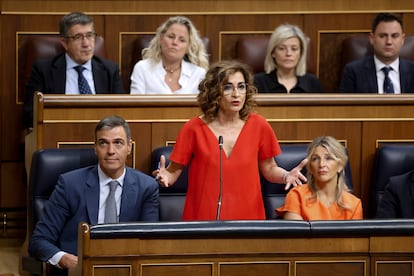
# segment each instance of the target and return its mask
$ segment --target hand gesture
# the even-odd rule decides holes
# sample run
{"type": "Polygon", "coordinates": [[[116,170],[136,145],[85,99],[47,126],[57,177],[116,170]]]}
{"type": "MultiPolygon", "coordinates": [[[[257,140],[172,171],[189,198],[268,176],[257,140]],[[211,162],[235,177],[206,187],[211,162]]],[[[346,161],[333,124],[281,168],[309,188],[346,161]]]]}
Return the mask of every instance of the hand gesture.
{"type": "Polygon", "coordinates": [[[292,186],[294,187],[302,185],[302,183],[306,183],[307,182],[307,178],[301,173],[302,168],[308,163],[308,158],[307,160],[306,158],[301,161],[299,165],[294,168],[290,171],[287,171],[286,175],[284,176],[285,190],[287,190],[292,186]]]}
{"type": "Polygon", "coordinates": [[[165,165],[166,162],[165,157],[164,155],[161,155],[157,170],[153,171],[152,175],[153,175],[159,184],[164,187],[168,187],[169,186],[169,182],[168,175],[165,165]]]}

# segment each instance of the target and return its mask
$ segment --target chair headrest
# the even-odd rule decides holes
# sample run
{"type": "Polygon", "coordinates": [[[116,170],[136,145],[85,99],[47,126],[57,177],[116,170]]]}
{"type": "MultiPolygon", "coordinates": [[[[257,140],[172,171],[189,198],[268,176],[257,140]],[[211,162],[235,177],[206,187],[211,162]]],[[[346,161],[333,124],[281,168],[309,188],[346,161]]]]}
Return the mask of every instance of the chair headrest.
{"type": "Polygon", "coordinates": [[[95,164],[98,162],[94,149],[76,149],[69,148],[65,149],[45,149],[37,151],[33,154],[30,173],[29,186],[33,197],[49,197],[55,186],[58,178],[60,174],[76,169],[95,164]]]}

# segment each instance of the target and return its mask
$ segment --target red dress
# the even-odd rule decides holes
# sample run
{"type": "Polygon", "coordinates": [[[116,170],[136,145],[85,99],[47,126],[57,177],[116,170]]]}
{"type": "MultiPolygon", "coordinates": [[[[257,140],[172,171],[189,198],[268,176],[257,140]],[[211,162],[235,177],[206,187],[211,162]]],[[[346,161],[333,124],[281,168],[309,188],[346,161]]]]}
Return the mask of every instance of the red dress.
{"type": "MultiPolygon", "coordinates": [[[[265,214],[260,182],[258,161],[277,156],[281,151],[275,133],[266,120],[258,114],[250,114],[237,139],[230,157],[228,158],[223,150],[222,155],[222,185],[223,189],[220,219],[224,220],[265,219],[265,214]]],[[[188,187],[183,215],[183,220],[216,220],[217,206],[220,187],[220,152],[218,140],[207,124],[197,117],[187,122],[180,131],[170,159],[176,163],[189,166],[188,177],[188,187]]]]}

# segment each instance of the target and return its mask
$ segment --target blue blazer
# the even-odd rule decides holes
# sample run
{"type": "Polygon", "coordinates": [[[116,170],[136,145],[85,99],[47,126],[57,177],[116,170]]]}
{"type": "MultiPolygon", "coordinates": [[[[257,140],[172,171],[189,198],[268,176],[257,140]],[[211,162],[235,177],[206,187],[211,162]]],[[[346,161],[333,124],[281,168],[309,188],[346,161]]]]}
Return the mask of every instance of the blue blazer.
{"type": "MultiPolygon", "coordinates": [[[[86,222],[90,224],[98,224],[98,216],[100,188],[98,177],[98,165],[94,165],[69,172],[61,175],[53,192],[45,205],[42,215],[35,227],[29,245],[29,251],[30,255],[45,262],[59,251],[64,251],[72,254],[77,255],[78,230],[78,226],[80,222],[86,222]]],[[[139,171],[127,167],[123,185],[119,221],[123,222],[146,221],[159,221],[159,190],[158,183],[151,177],[139,171]]]]}
{"type": "MultiPolygon", "coordinates": [[[[339,92],[348,92],[355,93],[359,92],[372,93],[378,93],[378,89],[376,71],[375,64],[373,55],[347,64],[344,68],[339,88],[339,92]]],[[[401,92],[404,93],[414,93],[414,64],[410,61],[401,58],[399,63],[401,92]]]]}
{"type": "Polygon", "coordinates": [[[377,212],[377,218],[414,218],[414,170],[409,172],[401,175],[390,177],[390,178],[384,190],[384,194],[380,202],[377,212]]]}
{"type": "MultiPolygon", "coordinates": [[[[65,94],[66,78],[66,61],[65,54],[61,54],[51,59],[42,59],[37,61],[33,64],[30,77],[26,85],[26,92],[24,106],[24,123],[25,127],[32,127],[33,123],[33,96],[36,91],[40,91],[45,94],[65,94]]],[[[96,93],[99,94],[121,94],[125,93],[122,82],[118,65],[112,61],[93,56],[92,59],[92,71],[96,93]]]]}

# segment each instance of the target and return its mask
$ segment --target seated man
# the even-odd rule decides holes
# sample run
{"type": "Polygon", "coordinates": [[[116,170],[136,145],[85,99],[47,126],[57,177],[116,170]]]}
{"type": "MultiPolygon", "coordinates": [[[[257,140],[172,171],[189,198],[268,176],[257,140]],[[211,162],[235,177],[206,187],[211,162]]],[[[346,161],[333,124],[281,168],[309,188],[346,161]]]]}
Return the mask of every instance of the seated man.
{"type": "Polygon", "coordinates": [[[98,123],[95,129],[95,151],[98,157],[98,164],[84,168],[78,169],[61,175],[54,190],[45,206],[43,213],[34,230],[29,245],[29,251],[30,255],[43,261],[48,262],[57,267],[52,267],[53,275],[67,275],[67,268],[75,268],[78,260],[77,256],[78,226],[80,222],[95,224],[116,222],[143,221],[159,221],[159,194],[157,182],[150,176],[126,166],[125,162],[131,151],[132,144],[130,128],[123,118],[112,116],[103,119],[98,123]],[[115,187],[110,187],[113,181],[115,187]]]}
{"type": "Polygon", "coordinates": [[[390,177],[390,178],[384,190],[384,194],[379,204],[376,217],[379,218],[414,218],[414,170],[408,172],[401,175],[390,177]]]}
{"type": "Polygon", "coordinates": [[[386,93],[397,94],[410,92],[414,92],[414,78],[410,77],[414,74],[414,64],[410,61],[399,58],[400,51],[404,43],[405,35],[403,31],[403,23],[401,18],[397,15],[386,13],[379,13],[373,21],[371,32],[369,36],[370,42],[373,47],[374,54],[359,60],[354,61],[346,65],[343,71],[339,89],[340,92],[360,92],[377,93],[381,94],[386,93]]]}
{"type": "Polygon", "coordinates": [[[33,65],[31,74],[26,87],[26,96],[24,106],[24,126],[30,129],[33,125],[33,96],[36,91],[40,91],[46,94],[95,94],[99,93],[110,94],[118,94],[125,93],[123,88],[118,65],[111,61],[100,58],[94,55],[95,41],[96,35],[92,18],[85,14],[76,12],[65,15],[60,22],[60,29],[61,43],[66,52],[51,59],[36,61],[33,65]]]}

